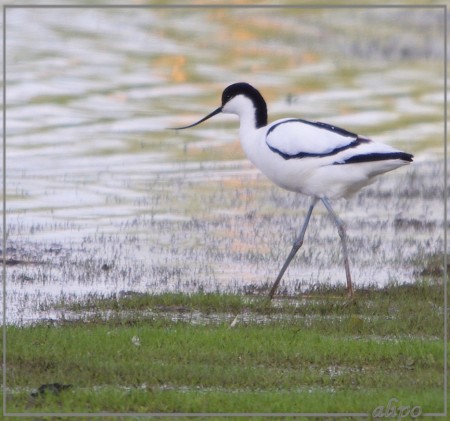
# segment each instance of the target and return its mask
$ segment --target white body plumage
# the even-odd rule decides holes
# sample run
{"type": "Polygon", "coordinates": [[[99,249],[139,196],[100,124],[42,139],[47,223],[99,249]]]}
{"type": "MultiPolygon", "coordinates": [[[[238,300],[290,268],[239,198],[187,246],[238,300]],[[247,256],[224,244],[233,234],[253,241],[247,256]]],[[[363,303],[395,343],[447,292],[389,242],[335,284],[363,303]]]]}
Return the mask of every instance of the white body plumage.
{"type": "Polygon", "coordinates": [[[288,190],[320,198],[325,197],[332,199],[342,197],[347,197],[374,181],[374,177],[409,163],[410,156],[392,147],[323,123],[311,122],[304,120],[287,118],[278,120],[258,129],[255,117],[257,111],[251,99],[241,95],[236,96],[223,106],[222,112],[238,115],[240,120],[239,136],[244,151],[249,160],[277,185],[288,190]]]}

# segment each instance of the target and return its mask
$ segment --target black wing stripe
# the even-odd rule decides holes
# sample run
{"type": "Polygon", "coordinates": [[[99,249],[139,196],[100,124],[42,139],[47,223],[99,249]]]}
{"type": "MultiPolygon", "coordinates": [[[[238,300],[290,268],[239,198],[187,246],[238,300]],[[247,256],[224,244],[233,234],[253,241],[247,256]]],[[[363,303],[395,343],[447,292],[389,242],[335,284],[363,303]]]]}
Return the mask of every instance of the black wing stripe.
{"type": "Polygon", "coordinates": [[[339,165],[357,163],[371,162],[375,161],[390,160],[394,160],[399,159],[408,162],[413,162],[413,155],[407,153],[401,152],[392,152],[390,153],[375,153],[356,155],[349,158],[340,162],[336,162],[332,165],[339,165]]]}
{"type": "Polygon", "coordinates": [[[348,149],[354,148],[363,143],[369,142],[369,140],[365,138],[359,138],[350,143],[341,147],[336,148],[328,152],[324,153],[316,153],[300,152],[296,154],[292,155],[288,154],[277,149],[273,147],[266,143],[269,148],[272,152],[276,153],[286,160],[292,159],[311,158],[315,157],[319,158],[324,157],[331,156],[348,149]]]}
{"type": "Polygon", "coordinates": [[[267,136],[279,126],[283,124],[297,122],[313,126],[330,131],[345,137],[352,137],[356,138],[358,136],[354,133],[350,132],[346,130],[329,124],[320,122],[316,122],[300,119],[290,119],[278,123],[270,127],[266,135],[267,136]]]}

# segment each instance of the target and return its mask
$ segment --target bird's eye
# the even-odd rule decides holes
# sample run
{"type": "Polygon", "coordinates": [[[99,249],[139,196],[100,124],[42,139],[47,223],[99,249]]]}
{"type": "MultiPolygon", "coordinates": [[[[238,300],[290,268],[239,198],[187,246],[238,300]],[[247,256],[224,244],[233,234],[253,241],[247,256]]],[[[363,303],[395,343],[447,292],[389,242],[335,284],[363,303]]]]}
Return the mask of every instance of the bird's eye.
{"type": "Polygon", "coordinates": [[[230,99],[231,101],[232,95],[230,94],[225,94],[222,99],[222,104],[226,104],[230,99]]]}

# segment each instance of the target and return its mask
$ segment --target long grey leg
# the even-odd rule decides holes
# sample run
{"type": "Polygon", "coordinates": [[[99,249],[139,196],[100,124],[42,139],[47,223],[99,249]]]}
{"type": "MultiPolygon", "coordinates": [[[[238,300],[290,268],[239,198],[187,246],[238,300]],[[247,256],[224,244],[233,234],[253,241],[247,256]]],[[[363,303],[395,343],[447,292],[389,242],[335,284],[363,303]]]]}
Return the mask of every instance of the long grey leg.
{"type": "Polygon", "coordinates": [[[334,211],[331,206],[327,198],[321,198],[322,201],[329,213],[332,217],[335,224],[336,224],[341,241],[343,250],[344,258],[344,263],[346,275],[347,283],[347,290],[349,297],[352,297],[353,293],[352,281],[351,278],[349,264],[348,256],[347,241],[346,242],[347,237],[344,224],[334,211]]]}
{"type": "Polygon", "coordinates": [[[272,299],[281,280],[291,261],[302,245],[305,233],[313,210],[319,199],[314,197],[313,199],[307,213],[306,217],[299,236],[295,241],[288,257],[285,262],[274,283],[270,291],[269,295],[269,299],[272,299]]]}

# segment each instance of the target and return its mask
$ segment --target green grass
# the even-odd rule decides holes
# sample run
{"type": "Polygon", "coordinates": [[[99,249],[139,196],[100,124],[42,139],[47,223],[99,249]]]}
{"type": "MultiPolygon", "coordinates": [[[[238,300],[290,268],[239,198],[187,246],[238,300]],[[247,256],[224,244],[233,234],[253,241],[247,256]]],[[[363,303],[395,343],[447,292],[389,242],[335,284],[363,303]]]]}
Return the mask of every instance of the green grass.
{"type": "Polygon", "coordinates": [[[123,297],[95,297],[80,303],[59,303],[76,319],[52,325],[41,324],[25,327],[7,327],[7,408],[8,412],[207,412],[360,412],[369,413],[395,396],[401,405],[420,406],[423,412],[443,412],[443,330],[442,287],[423,282],[408,286],[392,285],[384,289],[360,291],[355,301],[349,303],[339,291],[330,287],[293,299],[283,299],[270,304],[264,297],[215,294],[166,294],[155,296],[134,293],[123,297]],[[39,385],[54,382],[73,384],[72,388],[57,395],[49,394],[34,398],[30,395],[39,385]],[[230,322],[239,313],[241,320],[231,329],[230,322]]]}

